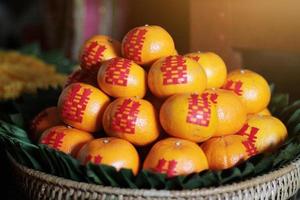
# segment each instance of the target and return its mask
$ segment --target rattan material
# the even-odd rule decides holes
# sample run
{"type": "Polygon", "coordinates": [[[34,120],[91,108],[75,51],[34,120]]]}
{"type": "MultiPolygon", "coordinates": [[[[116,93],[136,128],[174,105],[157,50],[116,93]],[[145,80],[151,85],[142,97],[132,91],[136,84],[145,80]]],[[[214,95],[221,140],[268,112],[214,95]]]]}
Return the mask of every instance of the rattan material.
{"type": "Polygon", "coordinates": [[[240,199],[244,200],[257,199],[288,199],[296,193],[300,187],[300,159],[296,160],[290,164],[280,169],[262,176],[256,177],[249,180],[214,188],[210,188],[190,190],[175,191],[161,190],[133,189],[126,189],[116,188],[84,183],[73,181],[30,169],[19,164],[9,155],[9,160],[11,161],[14,173],[20,188],[28,198],[36,200],[41,199],[53,199],[57,200],[68,199],[115,199],[113,200],[120,199],[154,199],[158,200],[165,199],[215,199],[236,200],[240,199]]]}

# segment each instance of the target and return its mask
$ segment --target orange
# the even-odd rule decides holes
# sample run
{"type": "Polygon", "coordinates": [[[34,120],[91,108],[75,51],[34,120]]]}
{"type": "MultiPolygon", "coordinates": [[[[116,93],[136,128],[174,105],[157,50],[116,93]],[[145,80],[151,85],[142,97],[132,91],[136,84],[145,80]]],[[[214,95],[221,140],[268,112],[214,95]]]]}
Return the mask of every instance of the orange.
{"type": "Polygon", "coordinates": [[[91,85],[95,87],[98,87],[97,78],[97,70],[90,70],[78,69],[74,71],[68,76],[68,78],[64,87],[66,87],[71,84],[74,83],[80,82],[85,83],[91,85]]]}
{"type": "Polygon", "coordinates": [[[94,132],[99,131],[102,127],[102,117],[104,112],[106,108],[109,103],[109,97],[102,92],[98,89],[90,85],[82,83],[73,83],[64,89],[61,94],[58,101],[58,108],[60,116],[63,122],[69,125],[78,129],[90,132],[94,132]]]}
{"type": "Polygon", "coordinates": [[[226,90],[220,89],[208,89],[210,90],[205,90],[205,91],[202,95],[209,99],[216,105],[217,111],[217,116],[218,120],[216,132],[215,131],[214,136],[218,136],[234,134],[241,129],[245,122],[247,117],[245,108],[243,104],[239,98],[234,92],[226,90]]]}
{"type": "Polygon", "coordinates": [[[203,68],[206,74],[207,78],[207,88],[219,88],[224,84],[226,80],[227,72],[226,66],[224,62],[221,57],[220,57],[216,54],[212,52],[196,52],[192,53],[186,54],[186,56],[193,59],[199,63],[203,68]]]}
{"type": "Polygon", "coordinates": [[[46,130],[42,135],[39,141],[40,144],[42,144],[46,145],[51,148],[61,151],[67,154],[71,154],[72,156],[76,156],[77,153],[82,146],[86,143],[93,139],[93,137],[90,133],[83,131],[78,130],[70,127],[62,126],[56,126],[46,130]]]}
{"type": "Polygon", "coordinates": [[[204,142],[201,146],[206,156],[208,161],[209,169],[214,170],[222,170],[230,168],[235,166],[245,160],[247,156],[245,147],[244,146],[242,142],[243,141],[243,137],[238,135],[226,135],[228,136],[223,136],[212,138],[204,142]]]}
{"type": "Polygon", "coordinates": [[[248,117],[250,117],[254,115],[269,116],[271,116],[272,115],[270,111],[269,112],[268,108],[266,108],[261,111],[257,113],[252,114],[248,114],[248,117]]]}
{"type": "Polygon", "coordinates": [[[31,121],[30,128],[30,135],[33,140],[38,140],[41,134],[47,129],[51,127],[63,124],[59,117],[57,107],[50,107],[43,110],[31,121]]]}
{"type": "Polygon", "coordinates": [[[245,105],[247,113],[251,114],[256,113],[266,108],[270,100],[271,94],[269,86],[266,80],[260,75],[252,71],[243,69],[238,69],[240,70],[235,70],[229,73],[226,82],[222,88],[227,90],[231,90],[235,92],[240,98],[245,105]]]}
{"type": "Polygon", "coordinates": [[[237,134],[244,136],[244,141],[243,143],[247,150],[249,156],[255,155],[267,151],[271,151],[275,149],[286,139],[287,135],[287,130],[284,124],[280,120],[276,118],[271,116],[266,116],[254,115],[249,117],[246,123],[237,134]]]}
{"type": "Polygon", "coordinates": [[[146,84],[146,73],[144,69],[130,60],[123,58],[118,57],[110,60],[104,63],[99,70],[98,75],[98,83],[100,88],[106,93],[111,96],[116,97],[132,97],[143,98],[146,92],[147,85],[146,84]]]}
{"type": "Polygon", "coordinates": [[[196,143],[187,140],[175,138],[169,138],[158,141],[156,144],[155,143],[149,152],[143,164],[143,169],[148,170],[159,173],[167,174],[167,177],[171,177],[181,175],[187,175],[193,173],[197,173],[202,171],[208,169],[207,159],[202,150],[196,143]]]}
{"type": "Polygon", "coordinates": [[[209,99],[203,98],[200,94],[193,93],[189,94],[180,94],[174,95],[168,98],[163,104],[160,110],[160,121],[163,128],[169,135],[176,137],[190,140],[196,142],[201,142],[206,140],[213,136],[216,130],[217,126],[217,111],[215,106],[209,99]]]}
{"type": "Polygon", "coordinates": [[[83,164],[87,164],[89,162],[96,164],[103,164],[115,167],[118,171],[123,168],[131,169],[134,174],[136,175],[138,171],[139,167],[139,156],[135,148],[132,144],[125,140],[117,138],[111,137],[107,137],[105,138],[101,138],[93,140],[84,145],[80,150],[77,157],[79,161],[83,164]]]}
{"type": "Polygon", "coordinates": [[[146,100],[134,98],[118,98],[111,103],[107,108],[104,114],[103,119],[103,126],[105,131],[109,136],[122,138],[127,140],[132,143],[139,146],[144,146],[154,141],[158,138],[159,134],[159,124],[157,118],[157,114],[152,104],[146,100]]]}
{"type": "Polygon", "coordinates": [[[159,26],[152,26],[147,25],[134,28],[127,33],[123,39],[122,44],[122,55],[126,58],[132,60],[136,63],[142,65],[147,65],[151,64],[160,58],[166,56],[173,55],[175,51],[174,41],[170,35],[166,30],[159,26]]]}
{"type": "Polygon", "coordinates": [[[201,66],[195,61],[189,58],[178,55],[176,56],[172,56],[164,57],[155,62],[151,67],[148,74],[148,85],[151,91],[156,97],[163,98],[170,96],[174,94],[195,92],[202,93],[206,87],[207,81],[205,73],[201,66]]]}
{"type": "Polygon", "coordinates": [[[80,59],[79,57],[81,69],[84,69],[89,70],[94,69],[98,70],[101,65],[101,61],[102,62],[121,55],[121,44],[117,41],[107,36],[103,35],[95,35],[89,39],[84,43],[80,52],[80,59]]]}

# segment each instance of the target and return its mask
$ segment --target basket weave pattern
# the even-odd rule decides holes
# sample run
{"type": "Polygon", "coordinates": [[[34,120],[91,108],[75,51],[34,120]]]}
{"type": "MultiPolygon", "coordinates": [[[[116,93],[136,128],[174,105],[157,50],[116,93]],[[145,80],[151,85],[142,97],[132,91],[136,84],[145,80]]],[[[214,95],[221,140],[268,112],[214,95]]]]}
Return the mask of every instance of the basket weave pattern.
{"type": "Polygon", "coordinates": [[[233,200],[268,199],[276,200],[279,199],[288,199],[296,193],[300,187],[300,159],[297,160],[282,168],[269,173],[265,175],[253,178],[249,180],[231,184],[214,188],[176,191],[141,189],[125,189],[101,186],[99,185],[84,183],[69,180],[30,169],[19,164],[10,156],[9,156],[17,181],[23,193],[30,199],[38,200],[39,199],[51,199],[55,200],[70,199],[85,199],[103,199],[107,200],[112,199],[114,200],[119,199],[127,200],[128,199],[154,199],[158,200],[167,199],[198,199],[202,200],[207,199],[211,200],[218,199],[233,200]]]}

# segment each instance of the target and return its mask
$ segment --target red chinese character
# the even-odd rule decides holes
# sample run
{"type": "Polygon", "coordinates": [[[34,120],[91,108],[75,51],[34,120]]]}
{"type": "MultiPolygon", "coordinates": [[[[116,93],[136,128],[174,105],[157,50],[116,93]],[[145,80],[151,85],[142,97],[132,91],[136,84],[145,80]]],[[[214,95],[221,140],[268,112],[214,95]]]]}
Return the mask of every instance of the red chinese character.
{"type": "Polygon", "coordinates": [[[238,81],[228,80],[224,86],[221,88],[224,89],[234,91],[236,94],[241,96],[243,91],[242,89],[242,85],[243,85],[242,81],[238,81]]]}
{"type": "Polygon", "coordinates": [[[64,102],[63,101],[62,113],[61,113],[63,118],[71,121],[81,123],[83,119],[83,115],[89,100],[89,97],[92,92],[91,90],[87,88],[82,88],[81,84],[76,84],[69,90],[71,90],[67,96],[64,102]],[[80,93],[81,88],[82,89],[82,93],[80,93]]]}
{"type": "Polygon", "coordinates": [[[106,83],[114,85],[127,86],[128,77],[130,70],[130,66],[131,68],[132,61],[126,59],[114,58],[116,59],[112,59],[108,65],[105,74],[105,81],[106,83]]]}
{"type": "Polygon", "coordinates": [[[188,110],[188,114],[186,120],[189,123],[196,124],[202,126],[209,126],[211,114],[211,107],[210,103],[207,98],[205,99],[205,96],[200,98],[198,94],[191,94],[191,95],[188,100],[189,101],[188,110]]]}
{"type": "Polygon", "coordinates": [[[81,57],[81,64],[83,68],[87,69],[96,68],[94,67],[99,68],[101,59],[102,59],[104,51],[106,50],[106,47],[103,45],[97,43],[99,42],[95,41],[92,41],[83,51],[83,53],[81,57]]]}
{"type": "Polygon", "coordinates": [[[32,132],[36,131],[37,127],[41,122],[43,119],[44,118],[48,116],[48,114],[46,110],[43,111],[37,115],[31,123],[30,128],[30,132],[32,132]]]}
{"type": "Polygon", "coordinates": [[[144,29],[136,28],[127,34],[127,35],[124,42],[124,51],[127,56],[128,59],[140,62],[142,61],[141,58],[141,54],[145,38],[145,35],[147,31],[148,30],[144,29]]]}
{"type": "Polygon", "coordinates": [[[137,117],[139,112],[139,108],[141,104],[137,101],[134,101],[130,99],[125,99],[122,104],[122,105],[119,106],[113,118],[111,128],[113,129],[112,130],[121,132],[125,133],[134,134],[135,132],[135,128],[137,117]]]}
{"type": "Polygon", "coordinates": [[[206,92],[201,95],[204,100],[208,101],[208,98],[212,103],[217,104],[217,102],[218,94],[214,93],[208,93],[206,92]]]}
{"type": "Polygon", "coordinates": [[[63,142],[63,137],[64,139],[65,134],[64,132],[60,132],[55,130],[52,130],[42,139],[41,144],[43,144],[48,145],[55,149],[59,149],[61,146],[63,142]]]}
{"type": "Polygon", "coordinates": [[[89,162],[91,162],[95,164],[101,164],[102,158],[100,155],[93,156],[89,154],[89,155],[86,156],[84,163],[85,165],[89,162]]]}
{"type": "Polygon", "coordinates": [[[161,68],[161,72],[163,73],[163,83],[164,85],[177,84],[183,84],[187,83],[187,65],[184,63],[186,62],[182,56],[167,56],[164,61],[161,68]]]}
{"type": "Polygon", "coordinates": [[[171,177],[176,175],[176,171],[175,171],[177,163],[177,161],[173,160],[167,161],[164,159],[160,159],[157,165],[154,170],[155,172],[160,173],[166,173],[167,175],[167,177],[171,177]]]}
{"type": "Polygon", "coordinates": [[[200,56],[187,56],[190,58],[198,62],[200,58],[200,56]]]}
{"type": "Polygon", "coordinates": [[[247,140],[243,141],[243,145],[244,145],[249,156],[257,155],[258,151],[256,147],[255,143],[257,139],[257,137],[256,135],[259,130],[259,129],[255,127],[251,127],[247,124],[245,124],[242,128],[237,134],[239,135],[246,136],[247,138],[247,140]],[[249,131],[249,127],[250,128],[250,132],[246,132],[249,131]]]}

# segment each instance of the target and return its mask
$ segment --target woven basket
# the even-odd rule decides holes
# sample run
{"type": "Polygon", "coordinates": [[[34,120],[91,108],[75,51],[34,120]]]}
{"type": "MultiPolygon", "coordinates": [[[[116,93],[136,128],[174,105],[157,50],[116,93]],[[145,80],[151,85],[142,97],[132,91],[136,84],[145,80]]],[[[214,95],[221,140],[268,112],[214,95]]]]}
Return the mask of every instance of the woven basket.
{"type": "Polygon", "coordinates": [[[253,178],[249,180],[214,188],[176,191],[141,189],[125,189],[109,187],[73,181],[30,169],[17,163],[9,154],[8,156],[12,166],[13,172],[15,173],[16,181],[22,192],[26,195],[28,199],[38,200],[39,199],[53,199],[57,200],[68,199],[103,199],[107,200],[112,199],[116,200],[117,199],[155,199],[159,200],[164,199],[224,199],[229,200],[236,199],[246,200],[255,199],[287,199],[295,195],[300,187],[300,158],[282,168],[269,173],[265,175],[253,178]]]}

